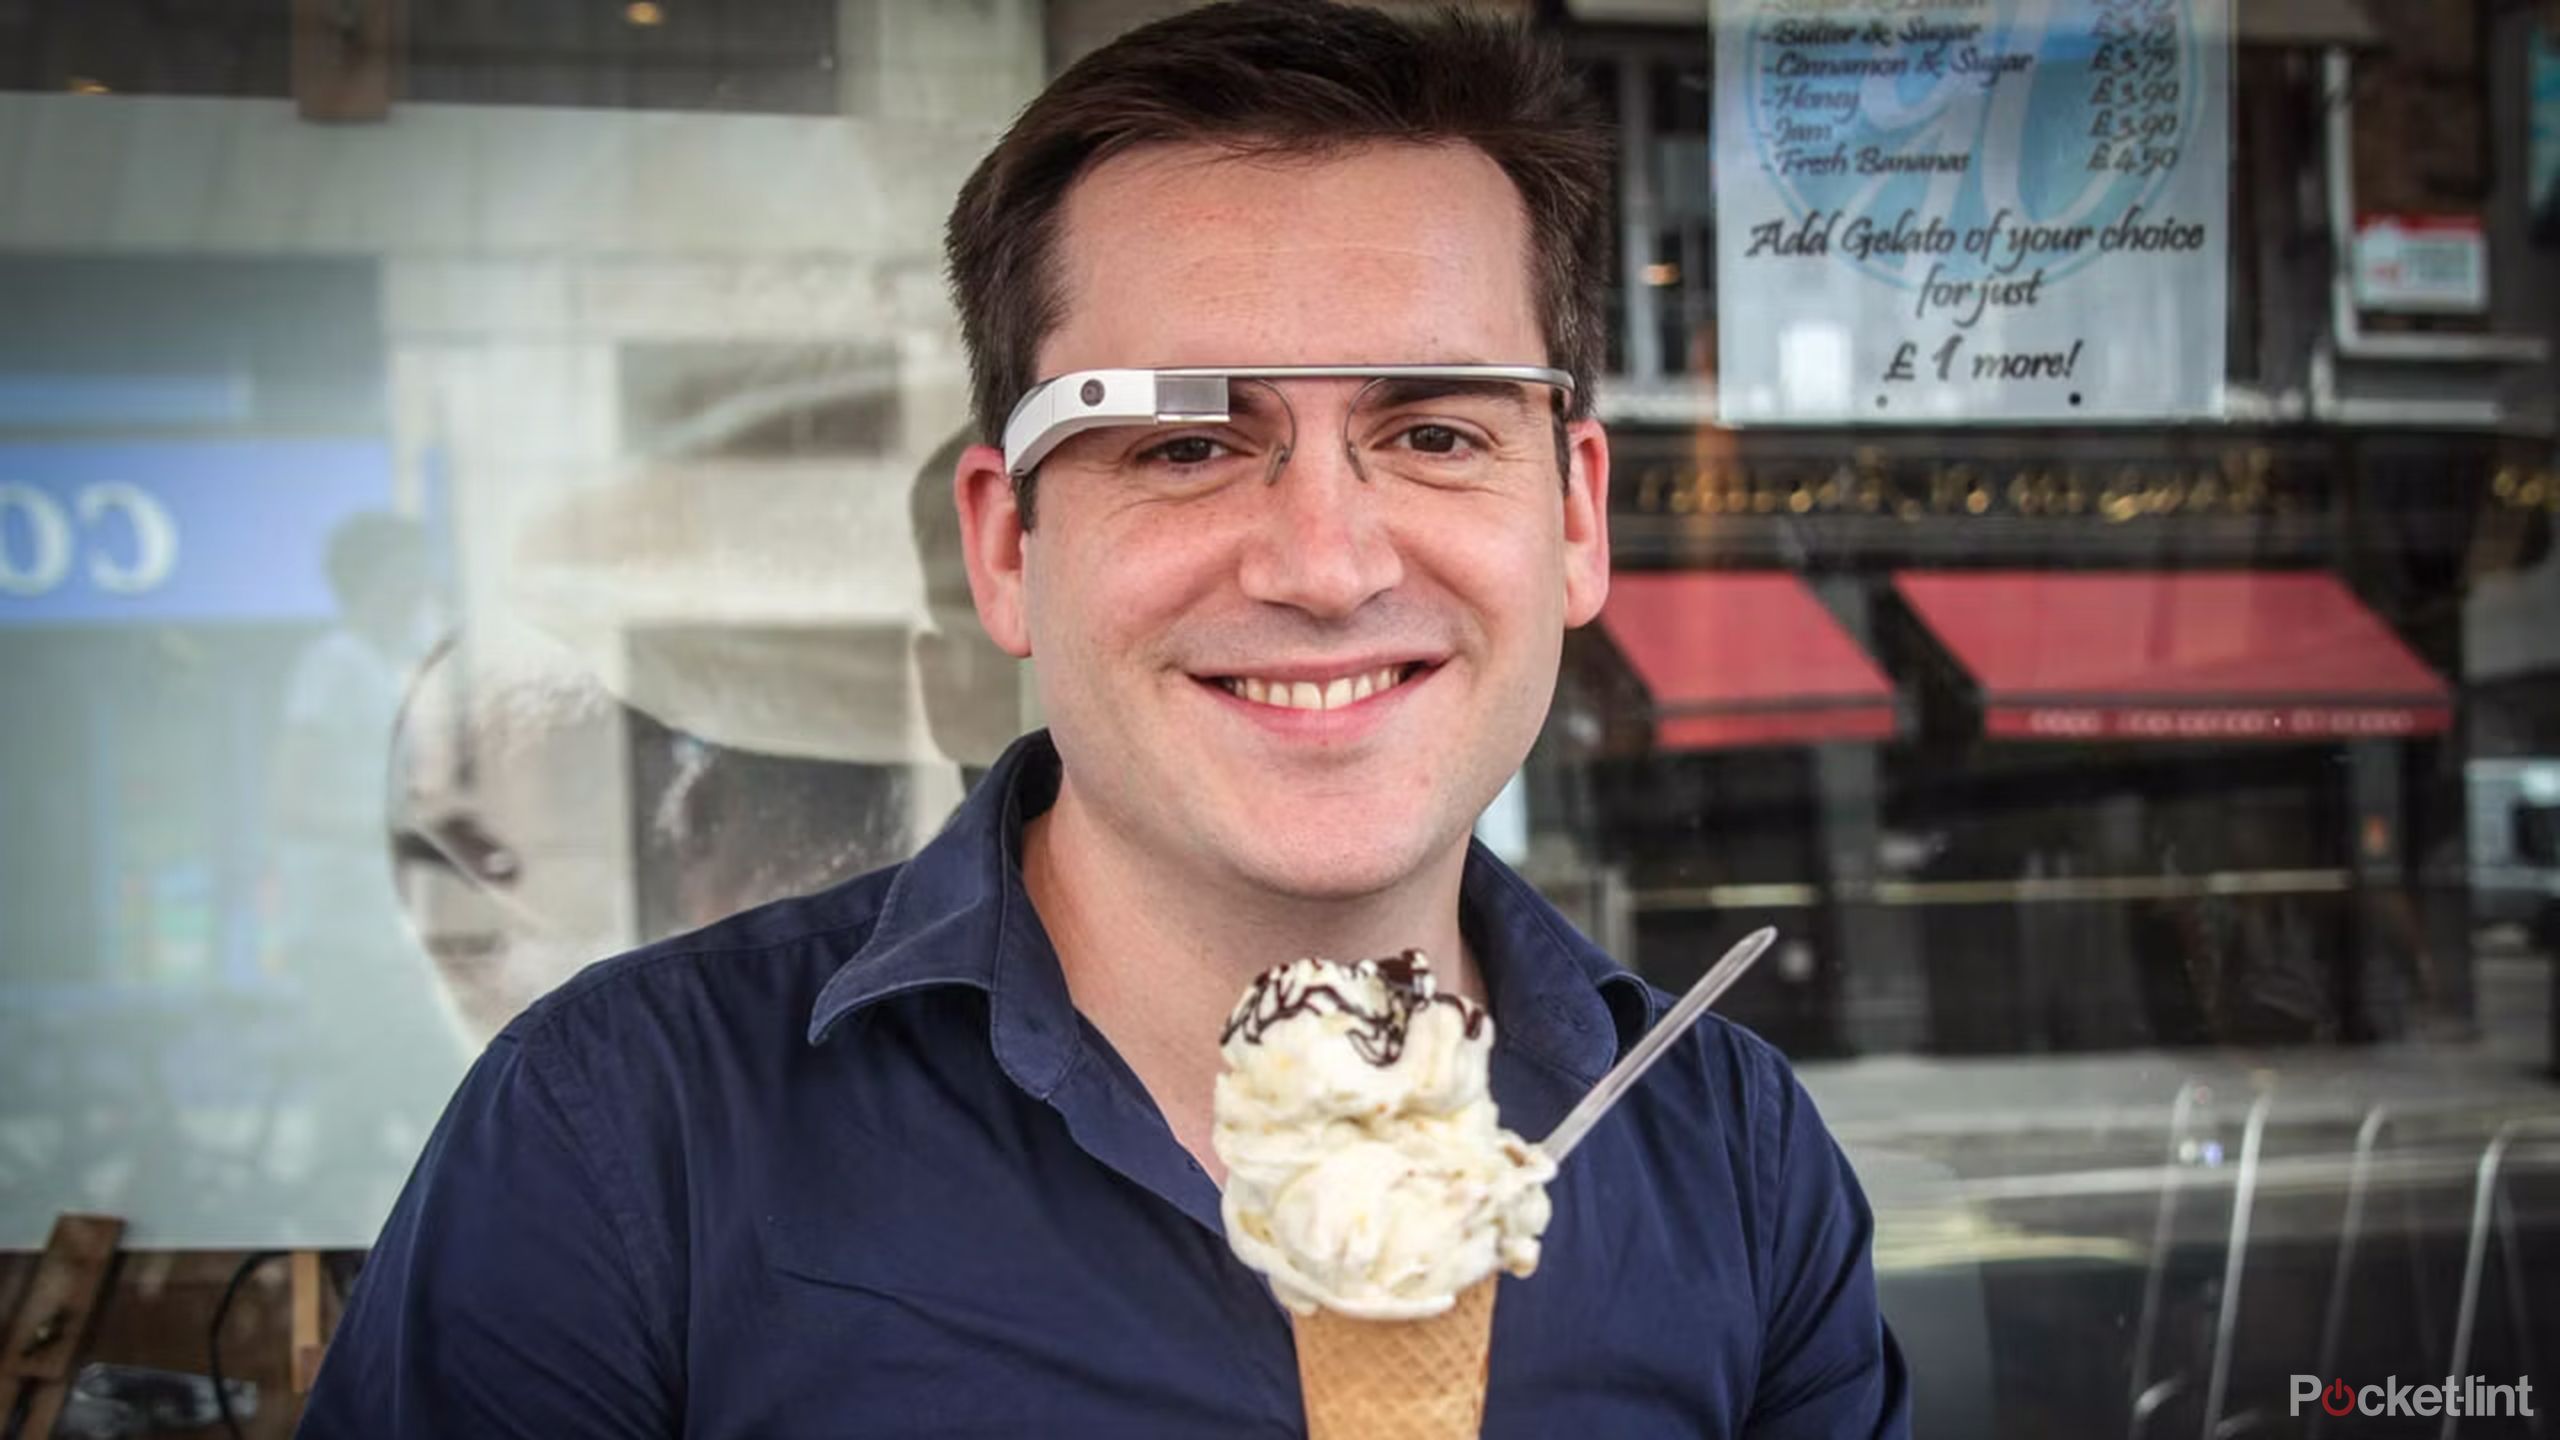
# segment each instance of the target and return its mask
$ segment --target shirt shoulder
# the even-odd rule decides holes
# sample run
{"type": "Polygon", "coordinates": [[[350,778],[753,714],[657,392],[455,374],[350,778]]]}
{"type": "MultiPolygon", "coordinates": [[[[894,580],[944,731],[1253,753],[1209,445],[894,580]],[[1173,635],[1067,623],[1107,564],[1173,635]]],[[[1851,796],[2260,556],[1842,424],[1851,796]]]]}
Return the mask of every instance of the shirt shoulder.
{"type": "MultiPolygon", "coordinates": [[[[1699,1018],[1691,1035],[1665,1059],[1685,1062],[1699,1082],[1676,1090],[1746,1135],[1784,1119],[1778,1112],[1802,1089],[1789,1062],[1777,1047],[1741,1023],[1711,1011],[1699,1018]]],[[[1651,1016],[1657,1023],[1678,998],[1648,983],[1651,1016]]]]}
{"type": "Polygon", "coordinates": [[[537,1096],[555,1116],[562,1140],[643,1259],[681,1273],[686,1216],[700,1186],[718,1189],[779,1143],[775,1134],[741,1122],[741,1117],[772,1117],[774,1097],[786,1093],[811,1056],[804,1035],[816,997],[827,981],[867,940],[900,868],[892,866],[813,894],[773,902],[589,965],[523,1011],[493,1041],[465,1088],[485,1083],[499,1106],[537,1096]]]}
{"type": "MultiPolygon", "coordinates": [[[[1691,1161],[1672,1168],[1687,1171],[1712,1154],[1718,1163],[1698,1175],[1716,1174],[1744,1239],[1761,1254],[1775,1242],[1787,1208],[1836,1187],[1847,1175],[1845,1165],[1835,1166],[1832,1141],[1810,1097],[1783,1052],[1743,1024],[1709,1012],[1629,1098],[1655,1107],[1652,1129],[1691,1161]]],[[[1668,998],[1656,991],[1655,1015],[1668,1008],[1668,998]]]]}

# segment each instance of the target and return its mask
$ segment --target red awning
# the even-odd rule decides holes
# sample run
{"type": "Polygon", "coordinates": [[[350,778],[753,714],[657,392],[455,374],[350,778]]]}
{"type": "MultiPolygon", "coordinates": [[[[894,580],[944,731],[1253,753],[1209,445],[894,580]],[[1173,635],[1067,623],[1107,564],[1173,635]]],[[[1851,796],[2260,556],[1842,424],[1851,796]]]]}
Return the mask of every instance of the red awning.
{"type": "Polygon", "coordinates": [[[2201,572],[2070,574],[2034,572],[1900,573],[1895,582],[1904,598],[1982,686],[1987,735],[2031,739],[2283,740],[2405,736],[2441,732],[2451,724],[2450,687],[2333,576],[2321,573],[2201,572]]]}
{"type": "Polygon", "coordinates": [[[1889,738],[1896,731],[1892,688],[1875,665],[1796,576],[1773,572],[1689,572],[1618,575],[1601,623],[1651,693],[1659,747],[1685,749],[1889,738]]]}

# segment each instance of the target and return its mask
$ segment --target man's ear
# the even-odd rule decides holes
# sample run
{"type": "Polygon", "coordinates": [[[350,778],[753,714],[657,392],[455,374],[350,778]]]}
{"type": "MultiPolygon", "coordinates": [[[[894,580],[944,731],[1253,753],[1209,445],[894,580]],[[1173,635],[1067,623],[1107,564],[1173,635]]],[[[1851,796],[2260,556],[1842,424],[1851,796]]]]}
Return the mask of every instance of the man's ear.
{"type": "Polygon", "coordinates": [[[953,493],[961,528],[962,549],[973,600],[982,625],[997,648],[1018,659],[1030,657],[1031,649],[1024,598],[1025,534],[1012,481],[1000,450],[980,443],[962,450],[954,470],[953,493]]]}
{"type": "Polygon", "coordinates": [[[1608,527],[1609,453],[1605,431],[1599,420],[1586,418],[1568,425],[1568,471],[1563,514],[1565,621],[1568,628],[1582,626],[1597,617],[1607,597],[1610,571],[1608,527]]]}

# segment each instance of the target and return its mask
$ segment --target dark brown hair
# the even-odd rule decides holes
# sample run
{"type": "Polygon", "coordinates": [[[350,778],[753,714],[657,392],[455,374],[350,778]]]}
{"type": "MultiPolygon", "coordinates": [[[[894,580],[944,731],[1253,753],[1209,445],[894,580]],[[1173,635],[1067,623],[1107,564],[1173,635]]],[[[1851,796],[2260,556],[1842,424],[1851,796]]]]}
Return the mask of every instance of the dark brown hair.
{"type": "MultiPolygon", "coordinates": [[[[982,439],[997,444],[1010,409],[1033,382],[1037,346],[1058,325],[1063,305],[1053,263],[1063,199],[1076,178],[1103,159],[1147,143],[1205,142],[1248,154],[1320,154],[1366,143],[1471,144],[1496,162],[1519,190],[1527,220],[1534,300],[1551,363],[1577,382],[1569,418],[1587,416],[1604,342],[1601,290],[1613,148],[1608,130],[1555,46],[1517,27],[1449,10],[1419,24],[1334,0],[1234,0],[1189,11],[1131,31],[1071,66],[1026,108],[962,188],[946,228],[947,260],[971,367],[973,415],[982,439]]],[[[1024,523],[1032,521],[1031,484],[1019,494],[1024,523]]]]}

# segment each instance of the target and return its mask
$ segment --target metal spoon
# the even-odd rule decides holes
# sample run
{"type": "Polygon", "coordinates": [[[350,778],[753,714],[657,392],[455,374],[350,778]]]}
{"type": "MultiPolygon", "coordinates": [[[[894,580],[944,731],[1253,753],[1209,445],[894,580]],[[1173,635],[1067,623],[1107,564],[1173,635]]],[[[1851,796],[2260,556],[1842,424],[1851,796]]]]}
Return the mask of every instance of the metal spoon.
{"type": "Polygon", "coordinates": [[[1557,1125],[1538,1146],[1558,1167],[1594,1126],[1694,1022],[1759,959],[1778,937],[1775,928],[1764,927],[1746,936],[1705,973],[1650,1032],[1635,1045],[1557,1125]]]}

